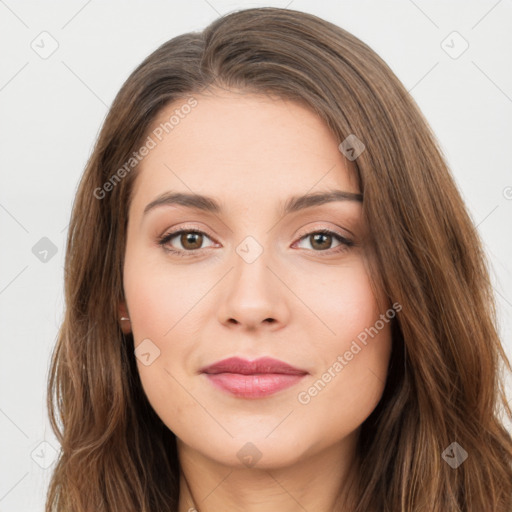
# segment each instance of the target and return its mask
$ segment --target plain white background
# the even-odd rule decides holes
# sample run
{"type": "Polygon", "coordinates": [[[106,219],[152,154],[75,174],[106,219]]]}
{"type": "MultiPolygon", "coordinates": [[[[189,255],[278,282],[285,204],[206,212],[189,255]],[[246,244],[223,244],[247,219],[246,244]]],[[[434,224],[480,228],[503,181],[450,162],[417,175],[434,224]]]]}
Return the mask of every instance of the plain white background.
{"type": "Polygon", "coordinates": [[[3,58],[0,72],[1,144],[0,218],[2,233],[2,264],[0,268],[0,309],[2,332],[2,356],[0,360],[0,508],[1,512],[43,511],[44,496],[59,445],[49,427],[45,404],[48,363],[63,313],[63,270],[66,230],[76,186],[110,103],[131,71],[160,44],[181,33],[200,30],[220,15],[233,10],[257,6],[287,7],[315,14],[341,26],[367,43],[387,62],[414,97],[437,135],[489,255],[499,311],[500,327],[506,350],[512,357],[512,171],[512,125],[512,7],[509,2],[493,0],[444,2],[412,0],[318,1],[286,0],[267,2],[208,0],[133,2],[87,0],[50,2],[0,0],[0,38],[3,58]],[[54,247],[47,255],[38,254],[39,247],[54,247]]]}

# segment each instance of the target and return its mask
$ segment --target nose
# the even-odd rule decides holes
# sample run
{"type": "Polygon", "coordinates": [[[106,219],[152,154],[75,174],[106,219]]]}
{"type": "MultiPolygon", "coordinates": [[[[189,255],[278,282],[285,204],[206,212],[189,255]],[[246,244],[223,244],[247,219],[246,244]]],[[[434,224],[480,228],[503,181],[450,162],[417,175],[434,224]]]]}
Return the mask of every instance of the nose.
{"type": "Polygon", "coordinates": [[[265,250],[253,262],[235,253],[233,260],[234,267],[228,274],[223,281],[219,299],[218,316],[219,321],[226,326],[232,328],[245,329],[251,331],[263,328],[272,331],[280,329],[288,323],[290,315],[289,301],[292,294],[285,284],[286,279],[273,267],[277,266],[267,259],[267,254],[265,250]]]}

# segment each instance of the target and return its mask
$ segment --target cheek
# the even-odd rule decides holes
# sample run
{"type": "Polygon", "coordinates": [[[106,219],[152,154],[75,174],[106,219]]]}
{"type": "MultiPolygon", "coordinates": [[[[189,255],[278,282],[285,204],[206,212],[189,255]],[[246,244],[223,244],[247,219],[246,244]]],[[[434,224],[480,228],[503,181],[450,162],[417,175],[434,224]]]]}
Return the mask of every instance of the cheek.
{"type": "Polygon", "coordinates": [[[178,428],[184,411],[194,411],[198,404],[185,390],[183,386],[189,387],[188,378],[190,355],[197,351],[198,323],[191,320],[198,311],[201,298],[205,296],[211,286],[211,277],[205,276],[184,266],[173,268],[160,261],[152,264],[140,264],[147,256],[134,250],[126,259],[124,271],[124,288],[129,309],[131,325],[135,344],[137,369],[147,398],[153,408],[167,425],[178,428]]]}
{"type": "Polygon", "coordinates": [[[327,268],[319,268],[315,273],[315,269],[296,273],[298,277],[294,281],[294,289],[298,295],[310,309],[313,314],[308,315],[311,322],[316,322],[317,334],[310,339],[313,343],[320,337],[322,341],[322,349],[319,353],[325,352],[326,347],[341,349],[344,343],[375,322],[379,315],[377,303],[367,272],[362,259],[354,257],[344,264],[327,268]]]}
{"type": "Polygon", "coordinates": [[[174,326],[194,308],[211,286],[211,276],[204,276],[195,269],[185,266],[172,266],[165,261],[149,262],[143,265],[136,263],[140,261],[145,261],[142,253],[139,258],[135,252],[126,262],[124,272],[124,287],[129,308],[132,328],[136,342],[147,337],[166,339],[165,336],[169,337],[174,326]]]}
{"type": "Polygon", "coordinates": [[[323,323],[317,322],[316,336],[312,335],[310,349],[315,356],[315,371],[298,391],[296,398],[303,418],[313,428],[323,429],[328,439],[327,429],[333,437],[339,428],[347,433],[358,427],[371,413],[380,399],[385,385],[391,349],[391,322],[396,313],[392,309],[380,311],[365,268],[362,263],[337,270],[330,279],[310,288],[309,296],[315,301],[316,311],[323,323]]]}
{"type": "Polygon", "coordinates": [[[372,338],[367,339],[366,344],[359,341],[356,336],[342,340],[335,346],[329,347],[330,355],[326,364],[306,382],[297,392],[294,419],[299,424],[307,425],[312,438],[321,439],[316,448],[322,449],[354,432],[371,414],[381,399],[387,376],[387,370],[391,348],[389,325],[372,338]]]}

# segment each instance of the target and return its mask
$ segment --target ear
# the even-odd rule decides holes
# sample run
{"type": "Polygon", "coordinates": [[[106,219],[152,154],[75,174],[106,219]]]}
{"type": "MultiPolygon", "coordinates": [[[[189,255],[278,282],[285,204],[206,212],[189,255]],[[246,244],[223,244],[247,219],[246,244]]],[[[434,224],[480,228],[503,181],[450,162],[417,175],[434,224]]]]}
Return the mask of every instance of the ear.
{"type": "Polygon", "coordinates": [[[129,313],[126,304],[123,300],[118,307],[118,320],[120,324],[123,334],[127,334],[131,333],[131,325],[129,313]],[[126,318],[122,320],[121,318],[126,318]]]}

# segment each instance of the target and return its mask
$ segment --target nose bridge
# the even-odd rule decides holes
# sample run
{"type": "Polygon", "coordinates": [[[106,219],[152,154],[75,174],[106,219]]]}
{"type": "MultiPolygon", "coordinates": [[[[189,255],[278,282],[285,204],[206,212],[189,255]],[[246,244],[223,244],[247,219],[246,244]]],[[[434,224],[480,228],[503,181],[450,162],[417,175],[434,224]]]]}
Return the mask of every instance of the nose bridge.
{"type": "Polygon", "coordinates": [[[236,256],[234,255],[233,260],[235,269],[233,278],[234,284],[238,283],[242,288],[242,285],[249,285],[253,288],[258,285],[264,285],[268,278],[271,251],[266,243],[266,247],[253,236],[249,235],[241,241],[235,249],[236,256]]]}
{"type": "Polygon", "coordinates": [[[286,303],[285,288],[278,278],[274,275],[271,250],[267,248],[253,236],[249,235],[242,240],[235,248],[235,252],[232,259],[234,268],[227,281],[223,302],[219,309],[220,321],[241,324],[254,328],[264,322],[272,324],[280,324],[287,321],[288,313],[288,308],[286,303]]]}

